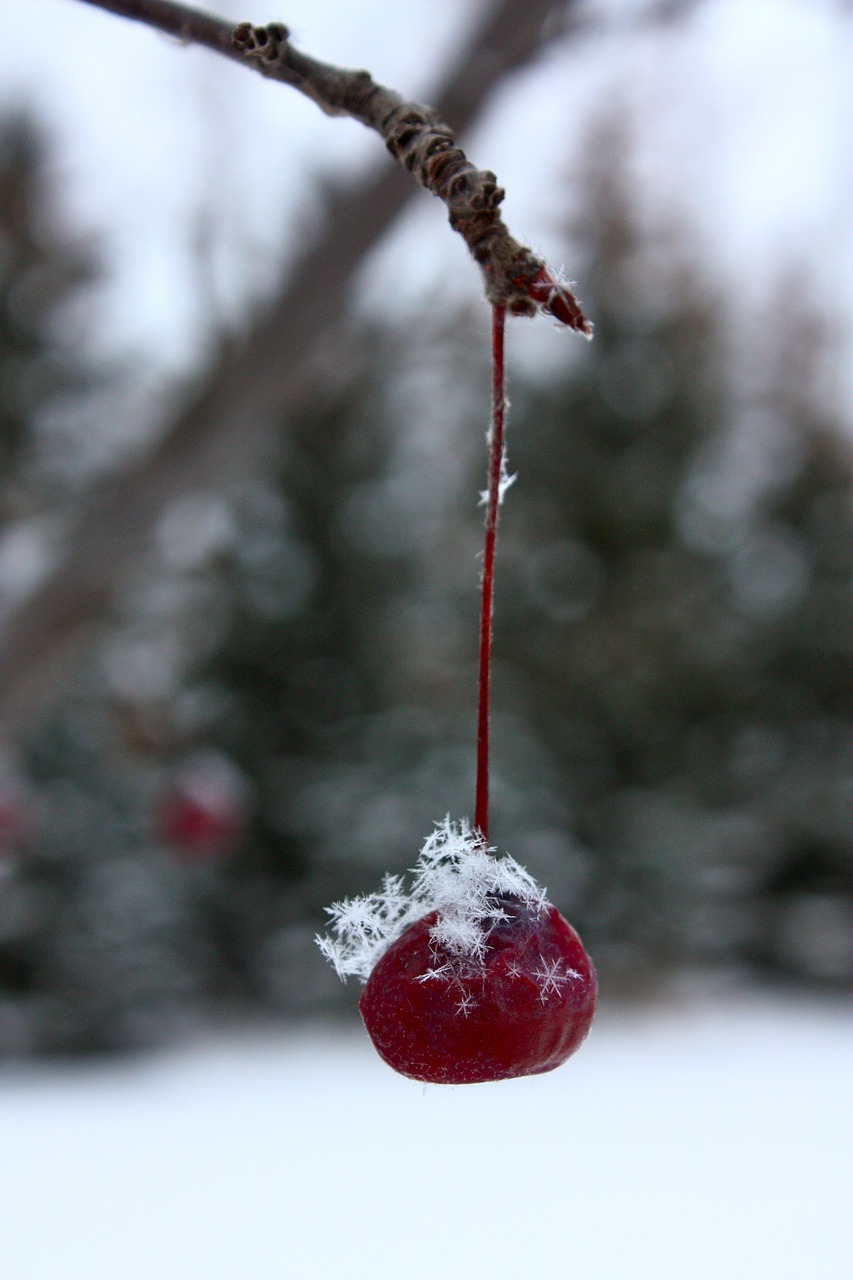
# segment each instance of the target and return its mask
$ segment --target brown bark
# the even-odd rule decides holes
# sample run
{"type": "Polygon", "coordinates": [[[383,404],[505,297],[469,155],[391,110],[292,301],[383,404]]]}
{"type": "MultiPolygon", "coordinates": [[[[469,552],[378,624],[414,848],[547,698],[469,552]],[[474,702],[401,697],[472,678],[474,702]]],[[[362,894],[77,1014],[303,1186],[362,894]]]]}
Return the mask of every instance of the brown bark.
{"type": "Polygon", "coordinates": [[[494,173],[471,165],[439,111],[405,99],[398,93],[375,82],[366,70],[348,70],[318,61],[292,46],[287,26],[276,22],[261,27],[243,21],[230,32],[224,21],[170,0],[83,0],[89,4],[147,24],[192,43],[201,43],[305,94],[329,115],[348,115],[380,133],[392,155],[425,187],[447,204],[451,226],[462,235],[482,272],[487,299],[517,315],[534,315],[539,308],[589,338],[593,330],[572,290],[552,276],[545,263],[511,236],[498,211],[505,194],[494,173]]]}
{"type": "Polygon", "coordinates": [[[452,131],[435,109],[405,99],[398,93],[375,82],[368,72],[345,70],[316,61],[292,47],[287,28],[277,23],[258,28],[243,22],[235,28],[231,44],[266,76],[293,86],[313,99],[326,113],[349,115],[379,133],[391,154],[428,190],[447,205],[451,227],[461,235],[482,272],[487,300],[517,315],[534,315],[539,307],[588,337],[593,330],[571,290],[554,280],[544,262],[510,235],[498,211],[505,194],[493,172],[476,168],[457,144],[452,131]]]}

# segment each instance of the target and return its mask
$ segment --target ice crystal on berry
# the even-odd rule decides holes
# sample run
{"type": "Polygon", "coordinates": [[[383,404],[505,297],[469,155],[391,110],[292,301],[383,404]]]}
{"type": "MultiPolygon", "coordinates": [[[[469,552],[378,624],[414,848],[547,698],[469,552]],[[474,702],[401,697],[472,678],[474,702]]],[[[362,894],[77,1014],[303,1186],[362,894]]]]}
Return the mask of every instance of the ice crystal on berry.
{"type": "Polygon", "coordinates": [[[597,992],[595,970],[579,938],[527,871],[508,855],[500,858],[466,822],[453,823],[447,818],[427,839],[413,869],[408,890],[400,877],[387,876],[379,892],[347,900],[330,908],[333,935],[317,940],[342,977],[354,974],[367,982],[358,1007],[378,1054],[398,1072],[422,1081],[436,1083],[477,1083],[546,1072],[562,1064],[584,1041],[594,1013],[597,992]]]}
{"type": "MultiPolygon", "coordinates": [[[[452,822],[448,815],[427,838],[411,874],[411,885],[407,891],[402,877],[386,875],[378,891],[343,900],[326,909],[331,918],[331,934],[317,938],[318,946],[342,979],[352,975],[366,981],[379,958],[410,924],[432,911],[437,915],[431,933],[438,952],[455,959],[483,960],[490,928],[507,915],[500,898],[515,898],[537,913],[547,906],[547,896],[523,866],[509,856],[498,858],[466,821],[452,822]]],[[[444,974],[443,963],[422,974],[421,981],[444,974]]]]}

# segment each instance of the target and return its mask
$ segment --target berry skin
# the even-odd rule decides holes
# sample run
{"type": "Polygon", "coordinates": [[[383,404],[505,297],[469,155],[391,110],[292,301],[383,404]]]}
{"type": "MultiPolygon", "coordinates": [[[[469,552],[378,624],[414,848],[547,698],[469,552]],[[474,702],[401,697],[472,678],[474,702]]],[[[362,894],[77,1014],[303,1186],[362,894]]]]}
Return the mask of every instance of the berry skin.
{"type": "Polygon", "coordinates": [[[378,960],[369,977],[359,1005],[368,1034],[381,1057],[399,1073],[424,1082],[452,1084],[478,1083],[546,1072],[559,1066],[580,1047],[589,1030],[596,1004],[597,986],[595,970],[576,932],[552,905],[532,906],[509,894],[492,899],[505,915],[487,928],[482,954],[462,958],[445,949],[432,934],[439,913],[433,912],[411,924],[378,960]]]}

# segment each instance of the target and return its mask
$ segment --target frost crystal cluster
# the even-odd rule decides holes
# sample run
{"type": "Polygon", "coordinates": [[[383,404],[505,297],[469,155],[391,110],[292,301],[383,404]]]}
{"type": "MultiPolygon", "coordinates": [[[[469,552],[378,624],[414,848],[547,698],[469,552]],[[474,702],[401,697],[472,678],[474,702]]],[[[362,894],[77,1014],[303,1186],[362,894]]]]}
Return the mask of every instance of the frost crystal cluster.
{"type": "Polygon", "coordinates": [[[342,979],[352,975],[366,981],[379,958],[407,927],[433,911],[437,918],[430,932],[437,951],[476,965],[486,955],[488,931],[507,915],[499,900],[511,896],[539,915],[548,904],[546,893],[517,861],[506,855],[499,859],[465,820],[453,824],[448,816],[428,837],[411,872],[411,886],[407,889],[402,876],[385,875],[379,891],[346,899],[326,909],[331,917],[331,935],[317,937],[318,946],[342,979]]]}

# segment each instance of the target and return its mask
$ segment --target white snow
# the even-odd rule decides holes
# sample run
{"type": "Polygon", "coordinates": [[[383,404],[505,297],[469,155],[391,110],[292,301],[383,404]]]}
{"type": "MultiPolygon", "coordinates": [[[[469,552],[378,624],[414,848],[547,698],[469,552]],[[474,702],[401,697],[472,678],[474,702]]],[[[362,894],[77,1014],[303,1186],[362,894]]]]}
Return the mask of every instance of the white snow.
{"type": "Polygon", "coordinates": [[[7,1280],[441,1280],[557,1280],[847,1280],[853,1261],[850,1234],[853,1023],[840,1007],[722,994],[715,999],[632,1014],[604,1009],[585,1048],[552,1075],[494,1085],[426,1088],[390,1073],[358,1032],[256,1032],[123,1063],[68,1067],[23,1064],[0,1071],[0,1255],[7,1280]]]}
{"type": "MultiPolygon", "coordinates": [[[[380,956],[414,922],[435,910],[437,918],[430,932],[439,950],[453,958],[464,958],[475,965],[483,960],[489,926],[507,915],[494,896],[512,895],[539,913],[547,904],[547,895],[524,868],[508,854],[496,858],[467,820],[452,822],[449,815],[427,836],[412,872],[411,887],[407,889],[401,876],[385,875],[380,890],[338,902],[327,909],[333,934],[317,938],[318,946],[340,977],[357,976],[366,981],[380,956]]],[[[436,978],[445,972],[447,964],[438,969],[429,969],[423,978],[436,978]]]]}

